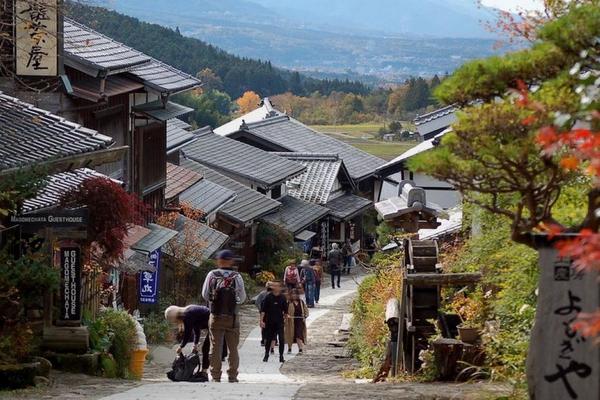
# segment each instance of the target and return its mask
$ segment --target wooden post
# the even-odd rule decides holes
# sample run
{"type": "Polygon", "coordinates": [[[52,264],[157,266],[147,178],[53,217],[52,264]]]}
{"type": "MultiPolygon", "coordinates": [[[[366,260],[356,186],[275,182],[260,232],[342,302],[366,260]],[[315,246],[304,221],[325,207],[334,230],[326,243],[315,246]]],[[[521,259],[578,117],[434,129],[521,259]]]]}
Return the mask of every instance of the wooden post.
{"type": "MultiPolygon", "coordinates": [[[[600,306],[600,292],[598,286],[598,273],[590,271],[578,271],[572,268],[572,262],[558,257],[558,252],[546,236],[539,235],[535,237],[539,253],[540,276],[539,291],[536,314],[531,336],[530,348],[527,364],[527,373],[529,385],[530,397],[536,399],[566,399],[595,400],[600,399],[600,348],[592,339],[583,337],[571,327],[580,312],[585,313],[595,312],[600,306]]],[[[570,238],[562,236],[555,240],[563,240],[570,238]]]]}

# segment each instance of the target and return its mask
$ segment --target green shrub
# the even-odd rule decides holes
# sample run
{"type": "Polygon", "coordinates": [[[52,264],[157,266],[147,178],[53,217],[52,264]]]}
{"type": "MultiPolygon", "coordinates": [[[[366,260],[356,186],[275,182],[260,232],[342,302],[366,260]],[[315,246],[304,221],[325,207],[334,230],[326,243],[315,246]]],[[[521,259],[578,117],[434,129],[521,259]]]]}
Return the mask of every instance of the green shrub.
{"type": "Polygon", "coordinates": [[[129,365],[132,353],[135,349],[137,338],[135,325],[131,316],[126,312],[113,309],[107,309],[101,313],[98,319],[100,325],[106,327],[107,336],[110,338],[110,343],[109,352],[113,357],[116,364],[116,376],[120,378],[129,378],[129,365]]]}
{"type": "Polygon", "coordinates": [[[246,291],[248,300],[260,291],[260,289],[255,280],[250,277],[249,274],[245,273],[241,273],[242,278],[243,278],[245,290],[246,291]]]}
{"type": "Polygon", "coordinates": [[[378,269],[375,274],[366,277],[359,286],[357,297],[353,303],[353,315],[349,345],[351,352],[359,362],[361,367],[357,374],[362,377],[373,378],[385,356],[387,341],[389,337],[389,331],[385,321],[385,310],[388,299],[399,298],[401,292],[402,276],[401,270],[398,266],[398,259],[402,253],[396,253],[380,258],[378,269]]]}
{"type": "Polygon", "coordinates": [[[100,366],[102,373],[102,377],[113,379],[118,377],[117,370],[117,365],[115,360],[111,354],[105,354],[100,354],[100,366]]]}

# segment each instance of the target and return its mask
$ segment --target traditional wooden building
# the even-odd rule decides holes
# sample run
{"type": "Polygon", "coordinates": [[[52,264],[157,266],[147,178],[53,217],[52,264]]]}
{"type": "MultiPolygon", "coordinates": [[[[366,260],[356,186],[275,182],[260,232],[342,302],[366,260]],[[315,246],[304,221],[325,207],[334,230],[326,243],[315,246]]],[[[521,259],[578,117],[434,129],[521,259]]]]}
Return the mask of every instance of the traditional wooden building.
{"type": "Polygon", "coordinates": [[[127,156],[118,162],[101,169],[103,173],[123,180],[130,191],[137,193],[149,204],[158,210],[163,206],[166,177],[167,137],[167,121],[189,114],[193,110],[170,101],[172,95],[199,87],[199,80],[145,54],[97,32],[92,29],[69,18],[64,18],[64,54],[65,72],[72,89],[69,93],[74,105],[62,111],[86,126],[100,130],[113,137],[117,144],[130,147],[127,156]]]}
{"type": "Polygon", "coordinates": [[[268,98],[264,99],[261,107],[230,122],[214,130],[217,135],[224,136],[246,143],[263,150],[272,152],[326,153],[338,155],[343,161],[357,189],[361,196],[374,200],[380,189],[381,183],[376,173],[377,168],[385,164],[384,160],[369,154],[351,145],[316,131],[273,107],[268,98]]]}

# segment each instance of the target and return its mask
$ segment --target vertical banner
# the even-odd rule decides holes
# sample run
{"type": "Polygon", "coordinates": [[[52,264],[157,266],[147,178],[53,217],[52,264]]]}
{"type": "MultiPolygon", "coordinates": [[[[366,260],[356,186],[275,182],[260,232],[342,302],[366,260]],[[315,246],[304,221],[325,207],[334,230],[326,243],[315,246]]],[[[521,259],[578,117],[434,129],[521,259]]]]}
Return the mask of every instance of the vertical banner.
{"type": "Polygon", "coordinates": [[[15,0],[15,33],[16,71],[18,75],[31,76],[58,76],[58,0],[15,0]]]}
{"type": "Polygon", "coordinates": [[[536,399],[566,399],[595,400],[600,399],[600,348],[592,338],[586,338],[572,328],[572,324],[576,320],[579,313],[590,313],[596,311],[600,305],[598,285],[598,274],[591,271],[577,271],[570,260],[558,257],[556,249],[548,244],[539,249],[541,273],[539,287],[539,296],[530,352],[532,371],[535,383],[533,387],[536,399]]]}
{"type": "Polygon", "coordinates": [[[151,267],[153,267],[153,272],[149,271],[144,271],[140,272],[139,287],[139,302],[145,304],[156,304],[158,300],[158,285],[160,261],[160,249],[157,249],[149,254],[149,258],[148,262],[151,267]]]}
{"type": "Polygon", "coordinates": [[[77,321],[81,320],[81,251],[79,247],[70,246],[70,247],[60,247],[61,279],[61,319],[67,321],[77,321]]]}

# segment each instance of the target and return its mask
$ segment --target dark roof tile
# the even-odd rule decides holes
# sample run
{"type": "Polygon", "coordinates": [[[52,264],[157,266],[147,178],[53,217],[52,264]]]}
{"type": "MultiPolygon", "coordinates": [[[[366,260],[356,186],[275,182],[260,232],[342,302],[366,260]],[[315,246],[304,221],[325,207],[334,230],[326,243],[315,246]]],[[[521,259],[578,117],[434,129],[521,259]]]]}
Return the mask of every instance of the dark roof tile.
{"type": "Polygon", "coordinates": [[[279,200],[283,205],[281,209],[274,213],[262,217],[262,220],[269,223],[280,227],[294,235],[300,232],[314,223],[326,216],[330,212],[327,208],[295,198],[291,196],[285,196],[279,200]]]}

